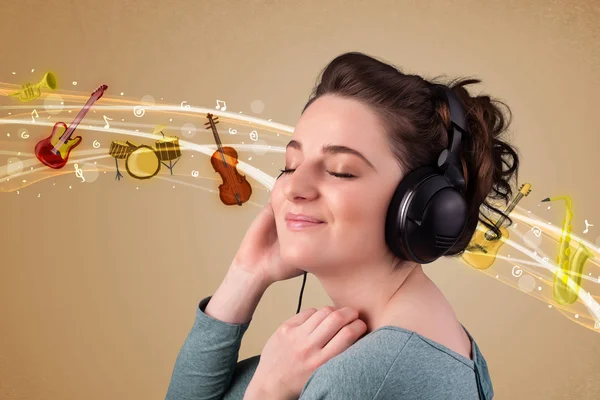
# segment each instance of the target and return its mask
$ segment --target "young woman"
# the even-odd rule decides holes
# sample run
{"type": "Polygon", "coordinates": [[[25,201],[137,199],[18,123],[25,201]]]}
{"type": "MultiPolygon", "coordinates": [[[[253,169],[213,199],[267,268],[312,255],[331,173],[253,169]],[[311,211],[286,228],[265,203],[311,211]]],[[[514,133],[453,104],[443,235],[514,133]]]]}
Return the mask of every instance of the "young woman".
{"type": "MultiPolygon", "coordinates": [[[[400,182],[410,172],[425,165],[435,165],[441,152],[448,146],[451,117],[447,97],[441,94],[440,86],[415,75],[404,74],[395,67],[359,52],[338,55],[324,70],[319,83],[305,108],[286,150],[285,167],[275,183],[268,202],[248,230],[224,280],[213,296],[202,299],[196,312],[196,321],[178,356],[166,398],[170,400],[231,399],[491,399],[494,391],[485,360],[472,336],[458,320],[452,308],[438,287],[425,274],[420,263],[399,258],[387,243],[384,226],[392,198],[400,182]],[[261,355],[237,362],[242,337],[265,290],[273,283],[299,276],[307,271],[317,277],[335,306],[303,310],[284,323],[267,342],[261,355]]],[[[466,224],[459,238],[444,255],[460,255],[468,245],[479,221],[481,204],[498,213],[502,213],[485,200],[490,197],[508,201],[512,192],[509,180],[517,173],[519,160],[515,149],[499,139],[510,123],[488,96],[471,97],[463,86],[480,80],[457,80],[447,86],[457,97],[465,111],[467,134],[462,134],[460,162],[466,187],[466,224]]]]}

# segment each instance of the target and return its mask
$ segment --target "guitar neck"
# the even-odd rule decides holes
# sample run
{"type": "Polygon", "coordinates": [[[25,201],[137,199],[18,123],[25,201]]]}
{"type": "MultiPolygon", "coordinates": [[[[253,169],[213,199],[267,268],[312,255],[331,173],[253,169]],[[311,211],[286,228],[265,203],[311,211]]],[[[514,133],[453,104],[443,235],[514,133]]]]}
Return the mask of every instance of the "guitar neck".
{"type": "Polygon", "coordinates": [[[520,191],[512,201],[505,211],[501,218],[496,222],[495,227],[498,228],[502,225],[506,218],[510,213],[516,206],[518,202],[522,199],[523,195],[520,191]]]}
{"type": "Polygon", "coordinates": [[[62,140],[64,142],[70,139],[70,137],[77,127],[80,122],[85,116],[93,104],[97,101],[98,97],[92,95],[88,100],[84,106],[79,112],[75,118],[69,126],[63,135],[62,140]]]}

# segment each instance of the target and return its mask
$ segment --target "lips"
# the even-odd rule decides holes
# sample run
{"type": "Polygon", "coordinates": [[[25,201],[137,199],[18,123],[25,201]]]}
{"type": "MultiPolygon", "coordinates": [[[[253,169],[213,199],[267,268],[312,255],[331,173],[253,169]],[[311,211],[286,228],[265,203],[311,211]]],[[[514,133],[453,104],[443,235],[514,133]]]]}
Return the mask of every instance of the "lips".
{"type": "Polygon", "coordinates": [[[321,220],[311,216],[300,214],[296,214],[288,212],[285,216],[285,220],[288,221],[294,221],[311,223],[320,224],[318,223],[323,223],[325,222],[321,220]]]}

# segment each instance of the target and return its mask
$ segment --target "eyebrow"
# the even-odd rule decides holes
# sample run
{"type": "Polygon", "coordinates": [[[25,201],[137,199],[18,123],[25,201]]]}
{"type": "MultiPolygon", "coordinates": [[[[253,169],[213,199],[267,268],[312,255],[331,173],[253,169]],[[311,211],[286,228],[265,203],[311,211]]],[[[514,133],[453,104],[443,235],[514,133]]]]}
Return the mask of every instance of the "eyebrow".
{"type": "MultiPolygon", "coordinates": [[[[354,155],[360,158],[368,164],[372,169],[376,170],[374,166],[363,154],[356,150],[345,146],[326,144],[328,145],[323,145],[322,150],[323,153],[334,154],[349,154],[354,155]]],[[[301,143],[295,140],[291,140],[287,145],[286,148],[293,148],[301,151],[302,147],[301,143]]]]}

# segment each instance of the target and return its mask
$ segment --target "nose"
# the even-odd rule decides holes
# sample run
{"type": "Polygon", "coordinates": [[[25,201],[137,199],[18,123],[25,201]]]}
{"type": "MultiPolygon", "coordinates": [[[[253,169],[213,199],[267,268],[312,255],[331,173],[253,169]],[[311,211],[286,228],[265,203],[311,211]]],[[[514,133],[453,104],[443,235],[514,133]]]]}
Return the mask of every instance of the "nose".
{"type": "Polygon", "coordinates": [[[318,197],[318,192],[314,177],[307,168],[299,167],[293,172],[287,175],[280,184],[282,185],[282,190],[284,194],[289,201],[308,200],[312,200],[318,197]]]}

